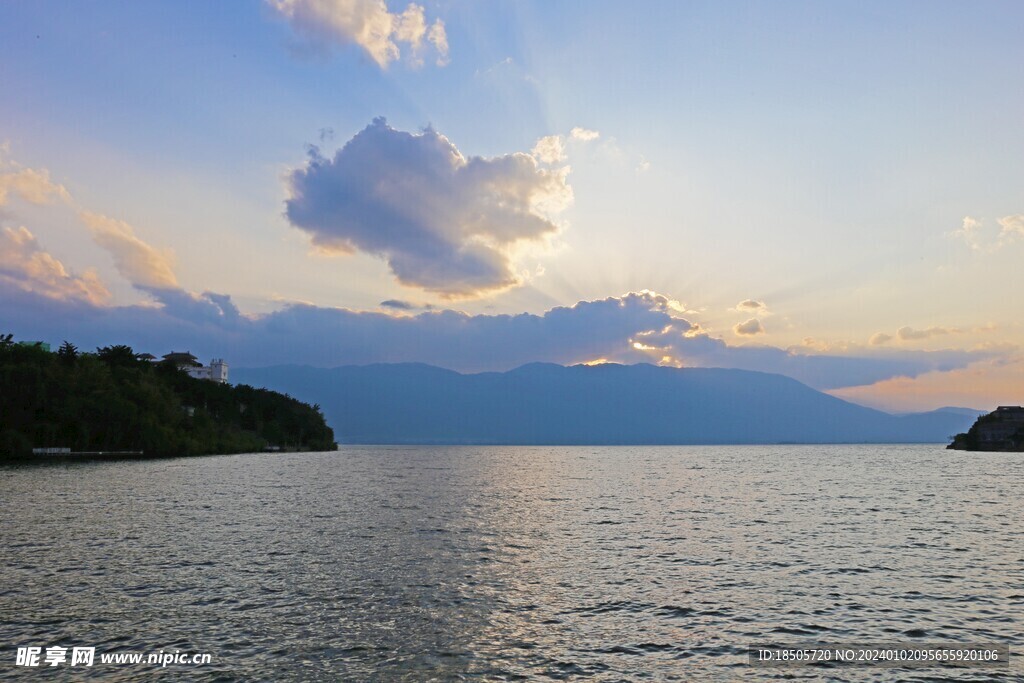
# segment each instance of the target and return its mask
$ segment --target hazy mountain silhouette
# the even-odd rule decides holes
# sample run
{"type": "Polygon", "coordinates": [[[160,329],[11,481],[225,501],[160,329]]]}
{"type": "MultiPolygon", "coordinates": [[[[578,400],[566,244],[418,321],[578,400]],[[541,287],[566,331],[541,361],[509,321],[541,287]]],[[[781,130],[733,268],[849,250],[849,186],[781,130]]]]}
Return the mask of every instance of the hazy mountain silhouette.
{"type": "Polygon", "coordinates": [[[958,409],[897,416],[845,402],[781,375],[729,369],[670,368],[645,365],[564,366],[536,363],[502,373],[463,374],[423,364],[383,364],[326,369],[298,366],[232,370],[234,381],[281,391],[321,406],[340,443],[489,444],[689,444],[899,442],[943,442],[970,427],[978,413],[958,409]]]}

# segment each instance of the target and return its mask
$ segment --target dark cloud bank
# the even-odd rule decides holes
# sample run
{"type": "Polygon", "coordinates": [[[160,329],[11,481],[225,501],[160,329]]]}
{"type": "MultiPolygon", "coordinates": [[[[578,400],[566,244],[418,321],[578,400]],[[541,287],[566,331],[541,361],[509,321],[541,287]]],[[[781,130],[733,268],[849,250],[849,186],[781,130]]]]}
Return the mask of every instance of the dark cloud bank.
{"type": "Polygon", "coordinates": [[[734,347],[704,334],[679,317],[666,298],[647,292],[553,308],[542,315],[471,315],[449,310],[399,316],[295,304],[264,316],[250,317],[241,314],[228,296],[214,293],[195,295],[176,289],[150,291],[161,305],[106,307],[79,301],[61,301],[11,287],[0,288],[0,330],[13,332],[19,339],[71,340],[85,348],[122,342],[153,353],[187,349],[203,357],[226,357],[234,367],[300,364],[322,367],[383,362],[421,362],[465,372],[505,370],[536,361],[570,364],[601,358],[627,363],[656,361],[667,354],[691,366],[727,367],[785,374],[818,389],[863,385],[895,376],[914,376],[933,370],[953,370],[988,356],[980,351],[887,351],[884,356],[858,357],[795,354],[775,347],[734,347]],[[638,351],[631,344],[636,339],[655,351],[638,351]]]}

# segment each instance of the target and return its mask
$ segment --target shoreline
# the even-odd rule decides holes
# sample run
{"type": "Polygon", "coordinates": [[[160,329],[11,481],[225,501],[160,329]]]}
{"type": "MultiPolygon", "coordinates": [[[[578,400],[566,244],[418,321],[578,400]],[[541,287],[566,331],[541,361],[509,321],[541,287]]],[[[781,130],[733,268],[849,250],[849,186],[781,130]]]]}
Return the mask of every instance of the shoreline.
{"type": "Polygon", "coordinates": [[[335,452],[338,448],[332,449],[281,448],[281,449],[258,451],[240,451],[209,453],[179,454],[146,454],[140,451],[97,451],[62,453],[48,453],[0,458],[0,465],[9,464],[35,464],[85,462],[110,461],[137,461],[160,460],[179,458],[198,458],[235,455],[273,455],[295,453],[324,453],[335,452]]]}

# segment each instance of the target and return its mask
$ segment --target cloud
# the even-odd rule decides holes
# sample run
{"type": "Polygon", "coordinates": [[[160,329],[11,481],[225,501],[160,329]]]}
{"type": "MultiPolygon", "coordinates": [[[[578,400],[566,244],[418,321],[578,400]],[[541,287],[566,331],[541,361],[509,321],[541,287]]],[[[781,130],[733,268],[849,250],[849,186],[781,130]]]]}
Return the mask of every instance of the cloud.
{"type": "MultiPolygon", "coordinates": [[[[228,295],[206,292],[196,295],[181,288],[174,273],[172,256],[167,252],[156,249],[139,238],[130,224],[82,209],[77,215],[91,232],[95,242],[112,255],[116,270],[137,289],[146,293],[162,305],[160,310],[171,318],[189,320],[196,323],[229,324],[243,317],[228,295]]],[[[79,276],[70,273],[60,261],[44,251],[28,228],[4,228],[0,236],[0,284],[55,300],[86,303],[105,312],[133,309],[109,307],[111,293],[91,268],[79,276]]],[[[12,190],[26,201],[39,205],[59,200],[73,205],[70,195],[64,187],[51,181],[47,172],[26,168],[0,176],[0,205],[4,204],[12,190]]]]}
{"type": "Polygon", "coordinates": [[[245,319],[229,295],[207,291],[200,294],[187,291],[179,285],[174,271],[171,255],[152,246],[137,237],[132,226],[126,222],[82,210],[78,216],[90,229],[97,244],[109,252],[119,273],[137,289],[149,295],[160,304],[162,312],[175,319],[186,320],[199,325],[233,326],[245,319]]]}
{"type": "Polygon", "coordinates": [[[226,356],[234,366],[261,366],[299,362],[319,367],[380,362],[422,362],[466,372],[505,370],[534,361],[572,364],[604,359],[613,362],[651,362],[683,366],[736,368],[785,374],[820,390],[865,385],[896,377],[913,377],[932,371],[945,372],[1006,354],[1006,350],[946,351],[889,350],[855,356],[801,353],[769,346],[733,346],[711,336],[680,315],[678,302],[650,291],[551,308],[542,314],[473,315],[447,310],[398,315],[295,304],[265,315],[243,316],[225,295],[209,293],[199,296],[176,290],[161,291],[162,306],[94,306],[87,302],[50,298],[10,286],[0,277],[0,296],[5,302],[4,326],[21,337],[48,340],[70,339],[82,346],[99,346],[119,341],[150,352],[181,346],[206,355],[226,356]]]}
{"type": "Polygon", "coordinates": [[[397,16],[394,29],[394,36],[395,40],[417,46],[421,45],[427,30],[424,7],[411,3],[402,14],[397,16]]]}
{"type": "Polygon", "coordinates": [[[568,364],[603,356],[606,349],[629,351],[629,337],[638,330],[659,329],[674,321],[685,327],[688,323],[676,319],[671,299],[651,293],[638,293],[554,308],[541,315],[474,315],[448,310],[397,316],[379,312],[318,307],[306,304],[291,304],[278,311],[259,316],[216,315],[212,305],[218,302],[208,294],[198,298],[180,292],[175,301],[164,291],[164,306],[122,306],[102,308],[84,305],[58,305],[18,292],[0,292],[11,304],[12,315],[3,324],[21,337],[70,339],[83,346],[125,342],[142,349],[162,349],[176,345],[227,357],[232,364],[253,366],[300,362],[323,367],[345,364],[418,361],[465,371],[504,370],[537,360],[568,364]]]}
{"type": "Polygon", "coordinates": [[[996,234],[991,230],[986,230],[984,224],[981,220],[968,216],[964,218],[960,228],[949,233],[951,237],[962,240],[972,251],[986,254],[990,254],[1014,243],[1024,237],[1024,214],[1012,214],[995,220],[1001,229],[996,234]]]}
{"type": "Polygon", "coordinates": [[[419,307],[409,301],[391,299],[380,302],[380,307],[389,308],[397,310],[413,310],[419,307]]]}
{"type": "Polygon", "coordinates": [[[362,48],[383,69],[402,56],[401,44],[407,45],[410,62],[415,66],[423,65],[422,53],[425,37],[437,53],[436,65],[443,66],[449,61],[447,36],[444,23],[439,19],[428,27],[424,7],[411,2],[401,14],[390,12],[384,0],[268,0],[269,4],[288,21],[294,31],[311,45],[323,49],[328,49],[332,46],[354,44],[362,48]]]}
{"type": "Polygon", "coordinates": [[[763,314],[763,313],[767,313],[767,307],[764,302],[752,299],[747,299],[738,303],[733,310],[739,312],[763,314]]]}
{"type": "Polygon", "coordinates": [[[168,253],[159,251],[137,237],[132,226],[125,222],[87,211],[81,211],[78,216],[90,229],[97,244],[109,252],[119,273],[135,286],[141,289],[168,289],[179,288],[172,266],[172,258],[168,253]]]}
{"type": "MultiPolygon", "coordinates": [[[[95,242],[112,255],[116,270],[136,288],[148,294],[161,304],[164,311],[174,317],[221,322],[238,318],[240,314],[228,296],[208,292],[198,295],[187,292],[179,286],[173,270],[172,256],[167,252],[156,249],[139,238],[130,224],[82,209],[77,215],[91,232],[95,242]]],[[[0,238],[0,284],[6,284],[53,299],[84,302],[97,307],[106,306],[111,298],[110,292],[91,269],[78,276],[69,273],[62,263],[43,250],[29,230],[23,227],[17,230],[5,227],[0,238]]],[[[12,190],[30,203],[45,204],[58,199],[73,205],[66,189],[50,180],[47,172],[26,168],[0,177],[0,205],[6,200],[8,191],[12,190]]]]}
{"type": "Polygon", "coordinates": [[[997,222],[1001,227],[1000,240],[1004,242],[1024,237],[1024,214],[1016,214],[997,219],[997,222]]]}
{"type": "Polygon", "coordinates": [[[50,180],[49,173],[45,170],[39,170],[28,168],[22,168],[18,170],[0,174],[0,206],[6,205],[12,193],[30,203],[38,205],[47,204],[55,200],[69,201],[70,196],[65,187],[50,180]]]}
{"type": "Polygon", "coordinates": [[[944,335],[962,332],[957,328],[948,328],[935,326],[924,329],[915,329],[908,326],[903,326],[897,332],[898,338],[903,341],[922,340],[944,335]]]}
{"type": "Polygon", "coordinates": [[[785,349],[769,346],[730,346],[723,340],[676,325],[669,325],[666,329],[644,336],[643,343],[652,349],[645,351],[646,357],[680,366],[714,367],[733,368],[787,375],[817,389],[829,389],[864,385],[899,376],[913,377],[925,372],[950,370],[965,367],[974,362],[999,355],[1003,351],[982,349],[969,351],[954,349],[931,351],[909,350],[878,350],[870,353],[856,349],[849,353],[808,353],[808,348],[785,349]]]}
{"type": "Polygon", "coordinates": [[[586,142],[595,140],[600,137],[599,131],[586,129],[581,127],[574,127],[570,133],[570,137],[574,139],[586,142]]]}
{"type": "Polygon", "coordinates": [[[389,309],[396,311],[430,311],[436,308],[433,304],[427,303],[418,303],[406,300],[392,299],[381,301],[378,305],[382,308],[389,309]]]}
{"type": "Polygon", "coordinates": [[[932,410],[949,406],[963,406],[986,411],[994,409],[998,405],[1020,405],[1020,387],[1024,385],[1024,358],[1020,354],[1007,353],[963,368],[925,373],[915,377],[893,377],[870,385],[846,388],[829,392],[837,397],[886,410],[932,410]]]}
{"type": "Polygon", "coordinates": [[[450,63],[449,48],[445,24],[441,19],[437,19],[427,32],[427,40],[434,46],[437,53],[436,66],[443,67],[450,63]]]}
{"type": "Polygon", "coordinates": [[[872,336],[869,341],[870,345],[877,346],[886,344],[894,339],[901,341],[919,341],[949,335],[974,334],[982,334],[992,332],[998,329],[994,324],[989,324],[970,328],[933,326],[922,329],[918,329],[908,326],[904,326],[898,329],[895,336],[885,333],[878,333],[872,336]]]}
{"type": "Polygon", "coordinates": [[[563,161],[567,158],[561,136],[555,135],[550,135],[539,139],[536,144],[531,153],[539,162],[551,164],[563,161]]]}
{"type": "Polygon", "coordinates": [[[232,300],[230,296],[207,291],[201,294],[192,293],[180,288],[154,287],[139,286],[139,288],[149,294],[162,305],[161,312],[174,319],[191,323],[198,326],[213,326],[223,329],[235,329],[246,320],[232,300]]]}
{"type": "Polygon", "coordinates": [[[409,61],[412,66],[419,67],[424,63],[423,56],[424,38],[433,46],[436,53],[435,64],[440,67],[449,64],[449,49],[446,31],[444,22],[438,18],[429,28],[426,21],[424,7],[411,3],[404,12],[399,16],[395,25],[394,39],[398,42],[410,45],[409,61]]]}
{"type": "Polygon", "coordinates": [[[554,164],[565,160],[568,156],[568,144],[574,142],[589,142],[600,138],[600,132],[577,127],[573,127],[568,136],[558,135],[551,135],[540,138],[531,153],[539,162],[547,164],[554,164]]]}
{"type": "Polygon", "coordinates": [[[92,269],[79,276],[69,273],[62,262],[43,250],[32,233],[26,227],[14,228],[5,227],[0,232],[0,285],[6,285],[28,292],[33,292],[52,299],[83,301],[96,307],[110,300],[110,293],[92,269]]]}
{"type": "Polygon", "coordinates": [[[417,135],[395,130],[379,117],[327,160],[314,150],[308,163],[288,176],[287,218],[292,225],[310,234],[314,245],[327,252],[341,253],[362,252],[383,258],[400,283],[451,297],[469,297],[514,286],[522,281],[512,264],[517,248],[527,244],[542,245],[559,230],[552,217],[571,203],[573,195],[566,178],[569,169],[542,169],[531,155],[517,153],[493,158],[465,157],[448,139],[430,128],[417,135]]]}
{"type": "Polygon", "coordinates": [[[744,322],[735,325],[732,329],[735,334],[741,336],[752,336],[765,333],[765,331],[760,321],[756,318],[751,318],[744,322]]]}
{"type": "MultiPolygon", "coordinates": [[[[145,320],[156,310],[169,320],[188,321],[195,324],[232,325],[244,318],[228,295],[213,293],[193,294],[179,287],[173,268],[173,259],[170,253],[156,249],[139,238],[130,224],[96,213],[79,209],[65,187],[51,180],[47,171],[28,168],[0,158],[0,169],[9,169],[0,175],[0,207],[8,202],[12,194],[32,204],[46,204],[59,201],[77,210],[79,219],[89,228],[95,242],[112,256],[116,270],[137,289],[150,295],[160,306],[117,307],[110,305],[111,293],[92,268],[79,275],[70,272],[62,262],[44,250],[29,229],[4,227],[0,232],[0,300],[14,304],[28,296],[42,311],[60,301],[67,306],[60,312],[71,320],[80,320],[84,317],[100,320],[119,318],[129,313],[145,320]]],[[[7,147],[0,145],[0,153],[6,153],[7,147]]]]}
{"type": "Polygon", "coordinates": [[[981,230],[983,226],[982,222],[969,216],[965,216],[962,221],[960,228],[950,233],[951,237],[962,239],[971,250],[978,251],[983,249],[980,238],[981,230]]]}

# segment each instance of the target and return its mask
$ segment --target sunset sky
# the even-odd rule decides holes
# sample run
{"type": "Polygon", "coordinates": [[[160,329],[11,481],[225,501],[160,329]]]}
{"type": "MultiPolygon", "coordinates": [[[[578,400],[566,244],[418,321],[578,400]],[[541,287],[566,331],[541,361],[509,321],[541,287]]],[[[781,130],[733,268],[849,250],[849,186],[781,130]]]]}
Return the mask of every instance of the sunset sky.
{"type": "Polygon", "coordinates": [[[1019,2],[606,2],[295,0],[236,2],[39,2],[0,4],[0,332],[57,343],[68,338],[85,348],[121,342],[158,354],[183,349],[241,366],[421,361],[465,371],[502,370],[532,361],[653,363],[744,368],[785,374],[849,400],[894,411],[1024,404],[1024,41],[1024,6],[1019,2]]]}

